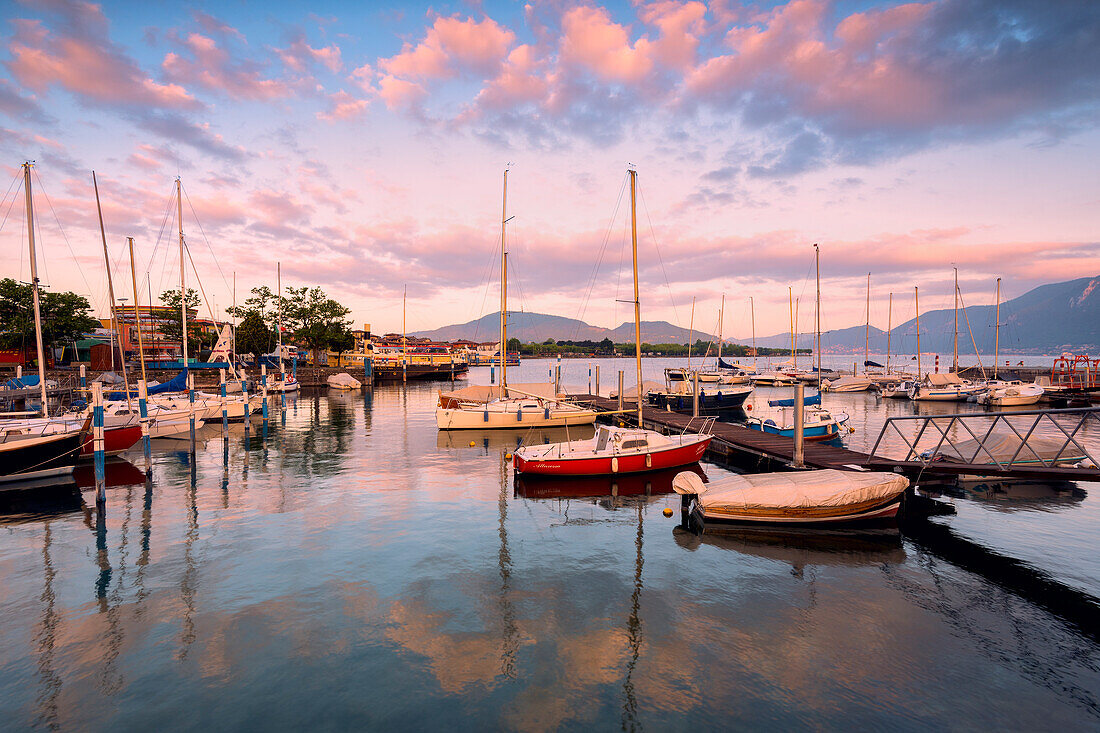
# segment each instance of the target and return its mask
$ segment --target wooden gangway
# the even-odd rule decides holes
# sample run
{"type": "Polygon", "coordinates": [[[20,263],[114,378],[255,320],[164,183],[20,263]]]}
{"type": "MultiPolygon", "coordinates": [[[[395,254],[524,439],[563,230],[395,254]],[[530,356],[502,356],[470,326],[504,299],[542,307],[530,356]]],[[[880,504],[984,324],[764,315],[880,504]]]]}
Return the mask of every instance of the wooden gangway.
{"type": "MultiPolygon", "coordinates": [[[[904,474],[912,479],[934,477],[952,477],[960,475],[979,475],[1003,478],[1060,481],[1100,482],[1100,469],[1065,466],[974,464],[951,461],[898,460],[847,449],[839,446],[807,441],[804,445],[804,464],[811,468],[859,471],[866,470],[889,471],[904,474]]],[[[716,421],[710,429],[714,437],[708,450],[709,457],[740,465],[750,464],[764,468],[770,464],[790,465],[793,460],[795,440],[726,422],[716,421]]],[[[704,425],[704,420],[673,412],[651,409],[643,413],[644,427],[662,432],[698,432],[704,425]]],[[[580,395],[575,398],[577,402],[602,411],[615,411],[618,407],[618,401],[594,395],[580,395]]],[[[637,402],[623,401],[624,412],[615,419],[636,422],[636,412],[629,411],[637,402]]]]}

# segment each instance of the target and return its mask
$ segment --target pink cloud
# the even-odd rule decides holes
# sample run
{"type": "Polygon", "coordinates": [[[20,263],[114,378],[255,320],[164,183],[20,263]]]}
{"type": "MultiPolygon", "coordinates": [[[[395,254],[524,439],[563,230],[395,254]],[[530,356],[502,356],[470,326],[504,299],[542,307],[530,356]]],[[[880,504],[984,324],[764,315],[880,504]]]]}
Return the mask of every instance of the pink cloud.
{"type": "Polygon", "coordinates": [[[380,79],[378,85],[378,93],[385,103],[388,109],[395,110],[415,108],[427,95],[427,90],[417,83],[404,80],[388,75],[383,75],[380,79]]]}
{"type": "Polygon", "coordinates": [[[706,29],[705,16],[708,8],[702,3],[694,0],[682,3],[669,0],[659,0],[640,9],[640,16],[646,24],[654,26],[660,30],[660,36],[653,44],[653,57],[665,66],[674,69],[685,69],[695,65],[701,37],[706,29]]]}
{"type": "Polygon", "coordinates": [[[484,87],[479,93],[475,101],[478,106],[485,108],[502,109],[513,105],[540,101],[548,96],[553,77],[546,73],[545,63],[536,57],[535,49],[531,45],[523,44],[512,50],[502,67],[499,75],[484,87]]]}
{"type": "Polygon", "coordinates": [[[628,28],[612,21],[609,13],[605,8],[581,6],[567,11],[562,19],[561,59],[565,62],[584,67],[605,81],[630,83],[639,81],[652,70],[651,43],[646,37],[631,45],[628,28]]]}
{"type": "Polygon", "coordinates": [[[414,79],[431,79],[450,78],[467,69],[484,75],[494,73],[506,55],[515,38],[514,32],[497,24],[491,17],[478,21],[471,18],[446,17],[440,16],[426,32],[424,38],[417,45],[405,44],[401,53],[389,58],[379,60],[378,66],[389,75],[414,79]]]}
{"type": "Polygon", "coordinates": [[[235,63],[226,49],[218,47],[213,39],[197,33],[192,33],[180,42],[191,58],[172,52],[167,53],[161,65],[167,78],[178,83],[202,87],[223,93],[231,98],[241,100],[267,100],[289,96],[290,90],[286,84],[277,80],[263,78],[258,68],[249,63],[235,63]]]}
{"type": "Polygon", "coordinates": [[[315,65],[320,65],[334,73],[338,73],[343,67],[340,47],[333,45],[317,48],[311,47],[303,35],[298,35],[293,39],[288,47],[275,50],[286,67],[296,72],[305,74],[315,65]]]}
{"type": "Polygon", "coordinates": [[[328,121],[347,120],[355,118],[363,114],[369,106],[369,100],[354,97],[342,90],[328,96],[329,106],[325,111],[318,113],[318,118],[328,121]]]}
{"type": "MultiPolygon", "coordinates": [[[[98,104],[143,106],[170,109],[200,109],[204,107],[183,87],[174,83],[164,84],[154,81],[114,44],[103,38],[50,33],[38,20],[14,20],[16,31],[7,48],[11,58],[5,65],[22,85],[41,93],[53,86],[59,86],[84,99],[98,104]]],[[[106,28],[106,20],[98,6],[83,6],[84,11],[96,25],[106,28]]]]}

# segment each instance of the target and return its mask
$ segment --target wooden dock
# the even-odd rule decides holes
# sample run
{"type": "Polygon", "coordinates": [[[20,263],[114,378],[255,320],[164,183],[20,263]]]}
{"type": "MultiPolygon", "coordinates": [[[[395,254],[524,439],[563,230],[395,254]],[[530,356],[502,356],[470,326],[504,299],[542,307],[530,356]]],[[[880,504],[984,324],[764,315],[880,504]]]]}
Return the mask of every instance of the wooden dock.
{"type": "MultiPolygon", "coordinates": [[[[975,465],[945,461],[927,463],[895,460],[868,454],[833,445],[807,441],[804,445],[804,463],[809,468],[857,471],[871,470],[901,473],[912,479],[935,477],[954,477],[960,475],[979,475],[1003,478],[1056,481],[1100,482],[1100,469],[1064,467],[975,465]]],[[[713,439],[708,450],[708,457],[758,470],[771,470],[790,466],[793,460],[794,442],[792,438],[775,435],[722,421],[715,421],[712,429],[713,439]]],[[[643,412],[643,427],[666,433],[687,431],[696,433],[703,426],[703,419],[672,412],[650,409],[643,412]]],[[[579,395],[576,400],[595,409],[609,411],[617,409],[617,401],[593,395],[579,395]]],[[[636,414],[627,412],[616,418],[635,423],[636,414]]],[[[636,405],[635,401],[624,401],[624,410],[636,405]]]]}

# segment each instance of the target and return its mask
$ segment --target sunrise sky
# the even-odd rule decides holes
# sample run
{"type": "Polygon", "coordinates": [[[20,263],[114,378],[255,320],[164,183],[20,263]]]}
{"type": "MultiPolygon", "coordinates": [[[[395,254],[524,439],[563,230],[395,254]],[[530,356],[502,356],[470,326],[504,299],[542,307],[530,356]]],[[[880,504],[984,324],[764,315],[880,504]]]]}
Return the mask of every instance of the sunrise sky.
{"type": "Polygon", "coordinates": [[[639,211],[644,318],[686,325],[695,295],[697,328],[713,328],[722,292],[727,294],[726,336],[749,337],[748,296],[755,296],[758,334],[788,330],[787,287],[805,298],[800,321],[809,329],[814,242],[821,242],[825,329],[863,323],[865,275],[872,272],[872,322],[885,328],[887,292],[895,292],[895,324],[913,316],[912,287],[920,285],[922,310],[950,306],[953,262],[969,303],[991,304],[995,277],[1002,276],[1005,298],[1041,283],[1100,274],[1100,3],[965,0],[906,4],[799,0],[786,3],[688,2],[373,3],[351,2],[85,3],[37,0],[0,6],[0,164],[5,172],[0,276],[29,278],[18,164],[36,159],[36,204],[46,284],[89,294],[98,314],[106,312],[106,287],[91,179],[96,169],[120,294],[130,296],[124,236],[136,239],[143,299],[178,283],[171,198],[177,173],[187,194],[184,224],[204,288],[219,310],[230,304],[233,271],[241,299],[253,285],[275,285],[276,260],[282,262],[284,285],[320,285],[378,332],[401,329],[401,290],[407,283],[409,331],[469,320],[497,308],[501,174],[509,162],[510,306],[614,326],[628,319],[629,258],[620,193],[627,164],[636,165],[645,205],[639,211]]]}

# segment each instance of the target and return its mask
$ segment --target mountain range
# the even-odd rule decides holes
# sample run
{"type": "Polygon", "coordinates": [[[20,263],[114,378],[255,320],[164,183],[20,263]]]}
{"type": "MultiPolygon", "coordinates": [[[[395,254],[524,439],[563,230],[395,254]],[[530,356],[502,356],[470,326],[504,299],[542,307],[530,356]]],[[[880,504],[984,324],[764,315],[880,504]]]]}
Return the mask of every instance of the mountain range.
{"type": "MultiPolygon", "coordinates": [[[[1000,309],[1000,351],[1007,353],[1057,353],[1064,351],[1094,352],[1100,349],[1100,275],[1039,286],[1018,297],[1002,302],[1000,309]]],[[[511,311],[509,315],[509,335],[525,342],[542,342],[547,339],[600,341],[607,337],[616,343],[633,342],[634,324],[628,321],[613,329],[592,326],[581,320],[545,314],[511,311]]],[[[971,334],[980,354],[990,354],[994,351],[996,308],[990,305],[968,307],[959,311],[959,352],[974,354],[971,334]]],[[[941,309],[920,313],[920,346],[923,353],[949,353],[953,351],[954,309],[941,309]]],[[[461,339],[492,341],[499,330],[499,313],[490,313],[476,320],[412,334],[443,341],[461,339]]],[[[827,353],[862,353],[867,330],[863,324],[822,333],[823,351],[827,353]]],[[[643,321],[642,340],[649,343],[686,343],[691,336],[689,331],[664,321],[643,321]]],[[[916,352],[916,318],[892,328],[890,339],[890,352],[911,354],[916,352]]],[[[757,346],[782,348],[791,345],[790,332],[755,338],[757,346]]],[[[872,326],[869,333],[871,353],[884,353],[887,347],[887,331],[872,326]]],[[[813,348],[813,337],[811,333],[798,335],[799,348],[813,348]]],[[[696,331],[693,338],[707,338],[696,331]]],[[[750,339],[737,339],[736,343],[747,343],[750,339]]]]}

